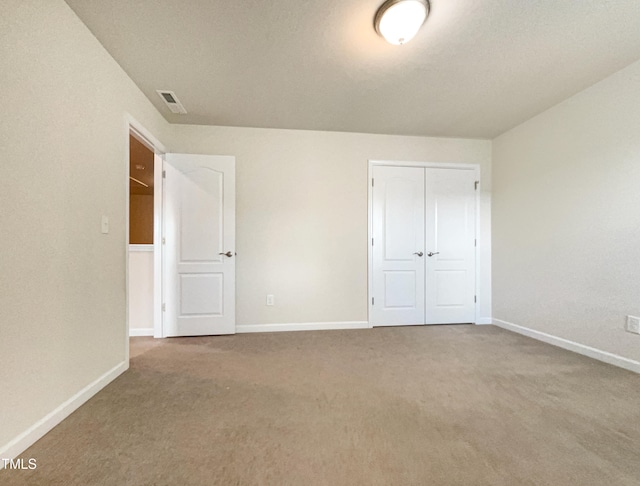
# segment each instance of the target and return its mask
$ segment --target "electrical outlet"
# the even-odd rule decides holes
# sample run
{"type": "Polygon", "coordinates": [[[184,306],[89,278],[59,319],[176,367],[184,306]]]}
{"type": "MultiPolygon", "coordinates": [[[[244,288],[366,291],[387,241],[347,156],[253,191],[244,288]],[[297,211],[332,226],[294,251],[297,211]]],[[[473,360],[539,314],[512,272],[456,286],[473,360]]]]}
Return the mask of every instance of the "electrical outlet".
{"type": "Polygon", "coordinates": [[[627,316],[626,327],[625,325],[626,331],[627,331],[631,333],[640,334],[640,317],[630,316],[631,315],[627,316]]]}
{"type": "Polygon", "coordinates": [[[109,232],[109,220],[108,216],[104,215],[103,214],[101,221],[101,232],[104,234],[108,234],[109,232]]]}
{"type": "Polygon", "coordinates": [[[266,297],[266,305],[269,306],[273,306],[275,302],[274,295],[272,294],[268,294],[266,297]]]}

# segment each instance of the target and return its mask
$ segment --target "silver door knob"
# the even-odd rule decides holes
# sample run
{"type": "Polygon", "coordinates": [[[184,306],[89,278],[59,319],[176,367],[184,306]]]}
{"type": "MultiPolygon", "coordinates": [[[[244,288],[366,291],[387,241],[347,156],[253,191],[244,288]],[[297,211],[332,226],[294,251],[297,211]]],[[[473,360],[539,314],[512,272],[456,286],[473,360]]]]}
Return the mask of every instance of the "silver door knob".
{"type": "Polygon", "coordinates": [[[224,255],[230,258],[231,256],[232,258],[233,254],[231,251],[229,251],[225,253],[219,253],[219,255],[224,255]]]}
{"type": "Polygon", "coordinates": [[[419,251],[421,252],[414,252],[413,254],[418,256],[421,257],[423,256],[423,252],[419,251]]]}
{"type": "Polygon", "coordinates": [[[441,252],[428,252],[427,255],[429,257],[431,257],[440,253],[441,252]]]}

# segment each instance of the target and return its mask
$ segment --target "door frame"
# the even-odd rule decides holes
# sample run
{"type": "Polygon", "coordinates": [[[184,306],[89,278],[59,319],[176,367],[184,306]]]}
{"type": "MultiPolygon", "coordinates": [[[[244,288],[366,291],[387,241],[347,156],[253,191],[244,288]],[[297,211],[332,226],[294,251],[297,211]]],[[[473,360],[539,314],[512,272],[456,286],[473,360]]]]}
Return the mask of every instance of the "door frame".
{"type": "MultiPolygon", "coordinates": [[[[419,162],[421,161],[406,161],[374,160],[369,159],[368,162],[368,176],[367,180],[368,192],[368,237],[367,241],[368,265],[367,269],[368,281],[367,304],[367,318],[370,329],[374,327],[371,321],[372,307],[373,285],[373,251],[371,243],[373,236],[373,187],[371,182],[373,177],[373,168],[379,166],[433,168],[456,170],[473,170],[478,184],[482,185],[481,176],[480,165],[475,163],[419,162]]],[[[476,298],[474,316],[475,314],[475,320],[474,324],[479,324],[481,320],[479,313],[481,298],[481,277],[479,269],[481,242],[479,238],[481,221],[480,216],[480,191],[478,188],[475,195],[475,238],[476,242],[475,251],[475,292],[476,298]]]]}
{"type": "Polygon", "coordinates": [[[125,182],[125,287],[126,319],[125,339],[126,345],[126,361],[129,362],[129,340],[130,336],[129,307],[129,250],[130,202],[129,191],[130,145],[129,138],[131,134],[138,140],[154,152],[154,236],[153,247],[154,259],[153,326],[154,330],[153,337],[158,338],[163,337],[162,312],[162,289],[161,285],[162,259],[161,237],[162,233],[162,163],[157,163],[158,159],[163,159],[167,149],[156,137],[131,115],[127,113],[125,117],[125,152],[124,156],[126,177],[125,182]]]}

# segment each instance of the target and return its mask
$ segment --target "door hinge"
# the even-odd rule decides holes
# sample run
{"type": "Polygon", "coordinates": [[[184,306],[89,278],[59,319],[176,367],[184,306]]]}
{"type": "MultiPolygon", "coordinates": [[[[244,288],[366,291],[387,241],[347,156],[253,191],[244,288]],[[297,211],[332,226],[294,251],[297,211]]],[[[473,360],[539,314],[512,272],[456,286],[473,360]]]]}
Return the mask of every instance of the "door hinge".
{"type": "Polygon", "coordinates": [[[374,178],[372,178],[372,182],[371,186],[374,187],[374,178]]]}
{"type": "Polygon", "coordinates": [[[162,173],[162,178],[166,178],[166,170],[163,170],[162,173]]]}
{"type": "Polygon", "coordinates": [[[477,296],[474,296],[474,303],[477,303],[477,296]]]}
{"type": "Polygon", "coordinates": [[[374,246],[374,238],[372,238],[371,241],[371,245],[374,246]]]}
{"type": "Polygon", "coordinates": [[[162,305],[162,311],[165,312],[166,310],[166,305],[164,302],[162,305]]]}
{"type": "Polygon", "coordinates": [[[164,238],[163,236],[161,240],[162,244],[165,244],[166,242],[165,236],[164,238]]]}
{"type": "Polygon", "coordinates": [[[371,302],[373,306],[374,304],[374,299],[373,296],[371,300],[373,301],[371,302]]]}
{"type": "Polygon", "coordinates": [[[477,247],[477,239],[474,239],[474,247],[477,247]]]}
{"type": "Polygon", "coordinates": [[[474,184],[474,190],[477,190],[478,188],[479,182],[481,181],[475,181],[474,184]]]}

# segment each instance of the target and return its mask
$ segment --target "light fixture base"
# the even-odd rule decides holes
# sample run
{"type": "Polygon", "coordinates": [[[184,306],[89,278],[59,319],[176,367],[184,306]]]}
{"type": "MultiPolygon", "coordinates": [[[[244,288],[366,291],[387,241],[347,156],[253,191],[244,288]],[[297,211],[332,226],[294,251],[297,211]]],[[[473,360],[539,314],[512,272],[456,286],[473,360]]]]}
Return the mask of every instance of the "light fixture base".
{"type": "Polygon", "coordinates": [[[377,33],[390,43],[396,45],[401,45],[412,39],[417,33],[426,20],[430,12],[430,4],[429,0],[386,0],[379,8],[374,18],[374,27],[377,33]]]}

